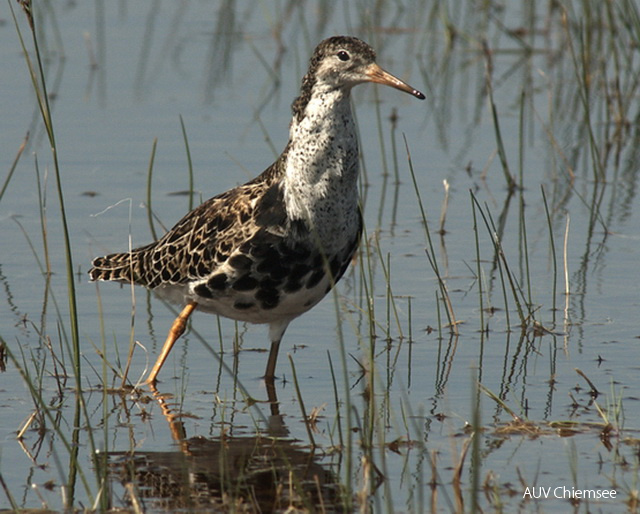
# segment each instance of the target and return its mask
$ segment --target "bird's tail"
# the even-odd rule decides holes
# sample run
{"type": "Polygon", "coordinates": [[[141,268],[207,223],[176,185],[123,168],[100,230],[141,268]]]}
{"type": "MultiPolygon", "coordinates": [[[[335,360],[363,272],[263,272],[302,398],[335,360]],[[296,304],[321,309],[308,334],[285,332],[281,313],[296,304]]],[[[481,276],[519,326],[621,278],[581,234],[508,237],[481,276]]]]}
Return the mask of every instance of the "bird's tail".
{"type": "Polygon", "coordinates": [[[105,256],[95,258],[89,271],[90,279],[93,281],[99,280],[108,281],[115,281],[129,283],[143,284],[144,254],[143,248],[138,248],[130,252],[116,253],[105,256]]]}

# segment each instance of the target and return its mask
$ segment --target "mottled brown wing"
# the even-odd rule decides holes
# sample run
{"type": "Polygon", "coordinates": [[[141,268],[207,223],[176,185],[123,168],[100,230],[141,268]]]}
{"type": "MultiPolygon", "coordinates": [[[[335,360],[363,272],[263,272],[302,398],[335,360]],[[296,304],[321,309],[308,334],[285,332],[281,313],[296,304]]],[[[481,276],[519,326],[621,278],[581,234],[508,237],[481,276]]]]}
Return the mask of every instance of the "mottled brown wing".
{"type": "Polygon", "coordinates": [[[252,235],[247,233],[252,225],[247,223],[252,214],[254,199],[265,186],[254,182],[231,190],[208,200],[186,215],[168,232],[156,242],[127,252],[116,253],[94,259],[89,273],[92,280],[103,280],[131,282],[151,288],[166,284],[178,284],[205,277],[213,273],[218,266],[225,261],[237,246],[252,235]]]}

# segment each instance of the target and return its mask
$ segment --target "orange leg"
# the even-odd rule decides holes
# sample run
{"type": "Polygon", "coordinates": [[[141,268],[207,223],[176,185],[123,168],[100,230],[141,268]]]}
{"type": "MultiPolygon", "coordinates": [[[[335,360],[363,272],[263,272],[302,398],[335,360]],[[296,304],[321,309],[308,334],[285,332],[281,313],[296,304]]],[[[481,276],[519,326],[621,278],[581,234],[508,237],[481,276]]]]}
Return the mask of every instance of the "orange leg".
{"type": "Polygon", "coordinates": [[[264,378],[265,380],[273,382],[275,378],[275,372],[279,348],[281,340],[288,325],[291,320],[289,319],[285,319],[274,322],[269,325],[269,337],[271,344],[267,365],[264,378]]]}
{"type": "Polygon", "coordinates": [[[153,396],[159,404],[161,411],[168,423],[172,435],[175,441],[181,445],[183,445],[186,439],[186,432],[184,424],[181,419],[181,415],[180,411],[175,409],[176,403],[171,402],[172,396],[170,395],[162,394],[158,391],[153,383],[148,383],[149,387],[153,396]]]}
{"type": "Polygon", "coordinates": [[[271,342],[271,346],[266,369],[264,378],[271,381],[273,383],[275,376],[275,372],[280,342],[280,340],[276,340],[271,342]]]}
{"type": "Polygon", "coordinates": [[[279,407],[275,386],[275,371],[280,341],[272,341],[266,369],[264,377],[267,394],[272,416],[280,416],[279,407]]]}
{"type": "Polygon", "coordinates": [[[184,333],[188,319],[197,306],[196,302],[192,301],[187,304],[173,323],[160,354],[155,363],[145,383],[146,384],[154,385],[156,383],[157,377],[173,346],[179,337],[184,333]]]}

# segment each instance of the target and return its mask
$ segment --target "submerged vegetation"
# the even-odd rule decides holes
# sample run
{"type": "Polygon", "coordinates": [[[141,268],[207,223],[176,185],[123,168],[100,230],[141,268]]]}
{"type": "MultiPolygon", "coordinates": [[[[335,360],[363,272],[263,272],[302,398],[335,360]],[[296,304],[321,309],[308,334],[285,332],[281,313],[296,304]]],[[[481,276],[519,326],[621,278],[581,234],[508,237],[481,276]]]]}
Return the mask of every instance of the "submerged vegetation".
{"type": "Polygon", "coordinates": [[[356,108],[361,136],[375,139],[365,146],[361,191],[366,230],[357,258],[336,290],[318,309],[315,329],[302,317],[289,335],[293,345],[272,403],[244,363],[263,348],[248,327],[210,317],[193,323],[172,378],[158,390],[138,387],[144,364],[167,323],[161,303],[137,290],[114,292],[85,282],[91,248],[132,237],[134,217],[145,221],[153,237],[202,199],[196,153],[217,135],[203,138],[191,126],[197,116],[176,115],[173,154],[168,159],[151,121],[136,149],[145,148],[148,166],[133,167],[145,180],[118,185],[108,169],[88,181],[72,174],[73,154],[93,151],[72,146],[59,101],[66,59],[64,22],[78,7],[24,1],[8,3],[12,22],[6,26],[30,81],[33,116],[14,121],[29,125],[2,171],[0,201],[4,230],[17,235],[3,250],[0,273],[6,299],[0,332],[0,373],[24,387],[0,387],[3,440],[0,456],[0,506],[15,509],[167,511],[451,512],[535,510],[638,511],[639,418],[636,414],[635,321],[639,300],[634,286],[637,255],[640,83],[640,9],[635,1],[517,2],[380,2],[337,9],[333,2],[299,3],[257,8],[228,2],[217,12],[194,14],[202,5],[185,1],[162,12],[154,3],[95,6],[95,28],[85,34],[89,67],[85,101],[106,103],[107,28],[135,16],[148,16],[133,87],[143,103],[170,56],[180,78],[197,76],[208,103],[227,80],[246,80],[233,63],[241,47],[261,66],[262,84],[252,72],[251,138],[273,150],[269,106],[285,111],[282,89],[300,78],[310,48],[328,33],[350,32],[367,40],[418,85],[426,84],[428,109],[392,107],[375,87],[355,96],[374,116],[356,108]],[[524,492],[540,486],[617,491],[615,497],[543,499],[524,492]],[[181,184],[170,214],[158,183],[162,162],[185,171],[170,184],[181,184]],[[127,196],[128,216],[98,220],[119,235],[106,243],[84,214],[115,210],[127,196]],[[79,190],[89,182],[115,190],[100,194],[79,190]],[[144,204],[147,216],[130,214],[136,197],[144,204]],[[167,17],[167,34],[160,34],[157,17],[167,17]],[[191,46],[198,59],[186,60],[184,45],[191,46]],[[5,414],[18,405],[23,421],[5,414]],[[20,257],[9,259],[8,247],[20,249],[20,257]]]}

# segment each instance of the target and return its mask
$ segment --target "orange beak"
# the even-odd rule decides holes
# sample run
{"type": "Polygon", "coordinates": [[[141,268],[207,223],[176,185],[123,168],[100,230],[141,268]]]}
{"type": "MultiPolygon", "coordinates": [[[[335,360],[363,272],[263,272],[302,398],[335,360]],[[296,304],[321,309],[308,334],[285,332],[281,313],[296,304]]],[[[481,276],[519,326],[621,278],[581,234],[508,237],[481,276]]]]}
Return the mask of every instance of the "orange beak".
{"type": "Polygon", "coordinates": [[[412,87],[393,75],[387,72],[375,63],[371,63],[367,68],[365,73],[369,81],[389,86],[410,94],[421,100],[425,99],[425,95],[421,92],[412,87]]]}

